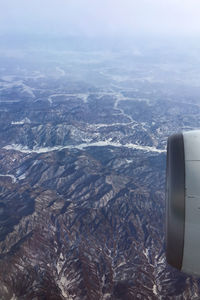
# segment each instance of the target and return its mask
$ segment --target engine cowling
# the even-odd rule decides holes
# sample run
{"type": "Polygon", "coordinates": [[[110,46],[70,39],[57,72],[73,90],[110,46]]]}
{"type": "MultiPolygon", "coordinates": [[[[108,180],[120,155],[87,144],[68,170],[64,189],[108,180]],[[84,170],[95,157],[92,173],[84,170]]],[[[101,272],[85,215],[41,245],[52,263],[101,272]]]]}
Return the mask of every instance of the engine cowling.
{"type": "Polygon", "coordinates": [[[166,193],[166,254],[167,262],[174,267],[186,273],[194,275],[200,276],[200,131],[189,131],[178,134],[174,134],[168,138],[167,151],[166,193]]]}

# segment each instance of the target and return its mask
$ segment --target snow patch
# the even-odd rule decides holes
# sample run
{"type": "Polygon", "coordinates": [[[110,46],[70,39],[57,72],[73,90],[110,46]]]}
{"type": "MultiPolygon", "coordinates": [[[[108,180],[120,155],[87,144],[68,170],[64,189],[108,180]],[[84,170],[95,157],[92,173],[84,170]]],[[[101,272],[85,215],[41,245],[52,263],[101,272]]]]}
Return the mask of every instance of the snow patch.
{"type": "Polygon", "coordinates": [[[63,298],[64,297],[66,297],[66,299],[71,300],[73,300],[73,298],[68,295],[65,291],[64,287],[67,287],[71,282],[67,280],[63,275],[59,281],[57,281],[58,285],[61,290],[63,298]]]}
{"type": "Polygon", "coordinates": [[[11,123],[13,125],[17,125],[30,124],[31,123],[30,119],[26,117],[27,118],[22,119],[24,120],[14,122],[13,120],[11,123]]]}
{"type": "Polygon", "coordinates": [[[19,151],[23,153],[44,153],[48,152],[57,151],[65,149],[77,149],[82,150],[88,147],[104,147],[109,146],[121,148],[120,147],[133,149],[147,152],[164,153],[166,152],[166,150],[160,149],[158,149],[154,147],[148,146],[144,146],[132,143],[122,144],[118,142],[112,142],[109,140],[101,141],[90,143],[83,143],[76,145],[57,146],[51,147],[34,147],[33,149],[29,149],[27,146],[23,146],[19,144],[14,144],[8,145],[3,147],[3,149],[8,150],[14,150],[19,151]]]}
{"type": "Polygon", "coordinates": [[[109,300],[111,298],[111,294],[110,293],[106,293],[105,295],[104,293],[102,300],[109,300]]]}
{"type": "Polygon", "coordinates": [[[33,92],[33,88],[31,88],[28,86],[24,84],[22,84],[23,90],[25,92],[31,96],[33,98],[35,98],[35,94],[33,92]]]}
{"type": "Polygon", "coordinates": [[[25,172],[23,175],[22,173],[22,175],[18,177],[18,180],[22,180],[26,178],[25,172]]]}
{"type": "Polygon", "coordinates": [[[117,264],[117,268],[118,268],[126,264],[126,262],[121,262],[118,266],[117,264]]]}
{"type": "Polygon", "coordinates": [[[127,164],[129,164],[133,162],[133,160],[129,160],[127,159],[125,160],[127,164]]]}
{"type": "Polygon", "coordinates": [[[10,177],[12,179],[12,183],[15,183],[17,180],[15,176],[10,174],[0,174],[0,177],[10,177]]]}
{"type": "Polygon", "coordinates": [[[155,283],[153,286],[153,291],[154,295],[158,296],[156,295],[158,295],[157,291],[157,287],[155,283]]]}
{"type": "Polygon", "coordinates": [[[147,247],[144,251],[143,249],[143,254],[144,254],[147,260],[148,260],[149,256],[149,249],[147,247]]]}
{"type": "Polygon", "coordinates": [[[67,93],[64,93],[60,94],[53,94],[50,96],[49,96],[47,100],[48,100],[51,105],[53,102],[53,98],[54,98],[61,96],[70,97],[81,98],[85,104],[86,102],[87,104],[87,100],[89,95],[88,93],[81,93],[75,94],[67,93]]]}
{"type": "MultiPolygon", "coordinates": [[[[35,96],[33,92],[34,88],[32,88],[23,83],[23,81],[22,80],[18,80],[11,82],[11,80],[7,80],[6,82],[2,82],[1,81],[0,86],[2,90],[6,89],[10,89],[13,88],[18,87],[22,88],[23,92],[27,93],[28,94],[32,97],[35,98],[35,96]]],[[[12,79],[8,77],[7,79],[12,79]]]]}
{"type": "Polygon", "coordinates": [[[127,122],[125,123],[114,123],[106,124],[102,123],[101,125],[101,123],[95,124],[92,126],[94,127],[98,129],[98,128],[107,127],[119,126],[123,126],[132,125],[132,129],[133,128],[137,125],[132,122],[127,122]]]}

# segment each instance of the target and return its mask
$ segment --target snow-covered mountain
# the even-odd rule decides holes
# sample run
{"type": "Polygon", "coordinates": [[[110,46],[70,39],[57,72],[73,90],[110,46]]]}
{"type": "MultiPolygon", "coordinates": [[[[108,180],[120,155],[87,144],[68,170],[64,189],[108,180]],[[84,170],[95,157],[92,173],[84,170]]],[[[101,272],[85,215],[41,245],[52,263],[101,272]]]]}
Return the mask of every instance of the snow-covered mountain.
{"type": "MultiPolygon", "coordinates": [[[[156,60],[153,54],[144,53],[140,56],[125,52],[101,55],[97,52],[66,52],[44,53],[27,52],[23,61],[13,57],[12,66],[4,58],[0,58],[2,66],[0,70],[0,295],[2,300],[45,299],[51,300],[68,299],[108,299],[200,299],[199,280],[183,274],[166,265],[165,252],[165,168],[167,136],[174,132],[200,127],[200,106],[196,95],[200,88],[192,81],[186,84],[184,75],[174,61],[170,64],[170,55],[165,63],[156,60]],[[33,54],[31,62],[27,59],[33,54]]],[[[193,66],[187,71],[194,75],[198,68],[193,66]]]]}

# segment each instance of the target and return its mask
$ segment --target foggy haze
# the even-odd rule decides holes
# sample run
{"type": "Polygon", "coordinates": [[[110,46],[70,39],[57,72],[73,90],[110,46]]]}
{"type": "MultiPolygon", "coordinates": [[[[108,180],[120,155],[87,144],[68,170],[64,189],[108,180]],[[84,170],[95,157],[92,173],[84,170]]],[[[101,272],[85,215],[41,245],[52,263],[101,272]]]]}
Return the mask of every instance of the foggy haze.
{"type": "Polygon", "coordinates": [[[183,36],[195,36],[200,34],[200,21],[199,16],[200,6],[200,2],[196,0],[138,0],[72,0],[42,0],[20,0],[16,1],[10,0],[1,0],[0,5],[0,34],[27,34],[31,33],[36,34],[59,35],[65,36],[70,35],[105,36],[132,36],[149,35],[174,36],[178,35],[183,36]]]}

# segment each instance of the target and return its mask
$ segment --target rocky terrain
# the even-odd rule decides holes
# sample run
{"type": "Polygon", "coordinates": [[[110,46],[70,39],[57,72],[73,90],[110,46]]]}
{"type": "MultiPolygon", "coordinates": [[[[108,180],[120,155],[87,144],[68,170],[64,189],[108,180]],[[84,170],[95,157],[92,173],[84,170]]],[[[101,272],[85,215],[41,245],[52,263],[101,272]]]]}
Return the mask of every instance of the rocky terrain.
{"type": "Polygon", "coordinates": [[[23,51],[23,59],[16,50],[12,53],[5,51],[1,58],[0,79],[0,300],[58,300],[63,299],[88,300],[99,299],[103,300],[120,299],[200,299],[200,280],[181,273],[168,266],[165,259],[165,166],[167,137],[174,132],[200,127],[200,106],[198,102],[199,87],[197,83],[199,62],[188,61],[177,65],[173,57],[163,54],[159,60],[150,52],[121,52],[69,51],[41,52],[31,49],[23,51]],[[188,78],[183,70],[188,70],[188,78]]]}

